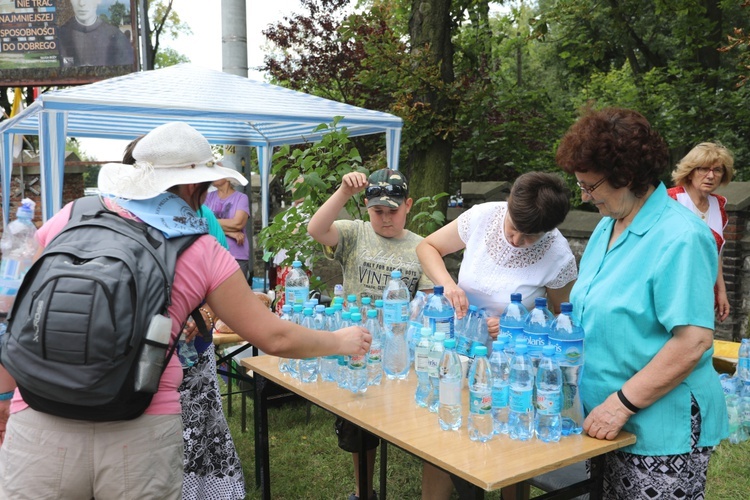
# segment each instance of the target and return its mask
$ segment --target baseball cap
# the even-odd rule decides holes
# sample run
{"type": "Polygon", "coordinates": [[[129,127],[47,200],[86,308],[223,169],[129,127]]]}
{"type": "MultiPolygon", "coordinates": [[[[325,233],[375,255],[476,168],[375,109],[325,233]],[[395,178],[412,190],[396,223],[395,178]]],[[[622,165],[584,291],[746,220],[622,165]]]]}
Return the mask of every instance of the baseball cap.
{"type": "Polygon", "coordinates": [[[370,185],[365,189],[366,207],[369,208],[375,206],[386,206],[392,208],[398,208],[405,200],[408,196],[408,182],[405,175],[401,172],[387,168],[373,172],[368,179],[370,185]]]}

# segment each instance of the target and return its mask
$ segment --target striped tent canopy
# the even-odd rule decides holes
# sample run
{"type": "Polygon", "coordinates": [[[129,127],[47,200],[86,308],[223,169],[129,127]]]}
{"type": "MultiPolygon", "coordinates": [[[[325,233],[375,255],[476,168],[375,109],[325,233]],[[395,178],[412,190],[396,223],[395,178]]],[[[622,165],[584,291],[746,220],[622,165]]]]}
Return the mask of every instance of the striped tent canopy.
{"type": "Polygon", "coordinates": [[[33,104],[16,116],[0,123],[0,173],[2,177],[3,213],[7,224],[13,156],[13,135],[39,135],[41,168],[42,210],[45,221],[61,208],[65,137],[89,137],[131,140],[168,121],[185,121],[198,130],[213,144],[257,147],[260,166],[263,226],[268,224],[268,185],[273,147],[319,140],[323,132],[314,131],[321,124],[331,123],[334,117],[344,117],[338,122],[338,127],[346,127],[350,136],[385,133],[389,168],[397,169],[402,120],[392,114],[364,109],[253,80],[188,64],[181,64],[162,69],[134,73],[94,83],[42,94],[33,104]]]}

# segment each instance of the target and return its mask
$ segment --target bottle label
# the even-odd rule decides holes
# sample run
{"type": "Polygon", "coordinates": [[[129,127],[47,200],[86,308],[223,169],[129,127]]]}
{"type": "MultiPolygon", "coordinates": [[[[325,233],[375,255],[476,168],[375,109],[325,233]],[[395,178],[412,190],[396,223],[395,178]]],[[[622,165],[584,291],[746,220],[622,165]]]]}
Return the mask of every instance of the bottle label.
{"type": "Polygon", "coordinates": [[[469,413],[481,415],[489,414],[491,412],[493,399],[490,391],[470,391],[470,399],[469,397],[470,404],[469,413]]]}
{"type": "Polygon", "coordinates": [[[354,355],[350,356],[349,363],[349,369],[365,369],[367,361],[366,360],[366,355],[354,355]]]}
{"type": "Polygon", "coordinates": [[[418,372],[428,372],[429,368],[429,364],[428,353],[418,348],[415,353],[415,370],[418,372]]]}
{"type": "Polygon", "coordinates": [[[460,337],[456,350],[459,354],[470,357],[470,352],[472,340],[464,336],[465,337],[460,337]]]}
{"type": "Polygon", "coordinates": [[[504,408],[508,406],[509,396],[509,388],[507,384],[504,384],[500,386],[493,386],[492,393],[492,408],[504,408]]]}
{"type": "Polygon", "coordinates": [[[404,323],[408,321],[409,314],[408,311],[408,302],[404,301],[385,301],[383,317],[386,324],[399,323],[404,323]]]}
{"type": "Polygon", "coordinates": [[[377,347],[371,345],[369,352],[367,356],[367,360],[369,364],[381,363],[382,351],[381,347],[377,346],[377,347]]]}
{"type": "Polygon", "coordinates": [[[511,387],[509,390],[509,404],[511,411],[519,413],[527,413],[533,411],[532,401],[533,393],[533,389],[522,390],[518,390],[511,387]]]}
{"type": "Polygon", "coordinates": [[[543,415],[551,415],[560,413],[561,409],[561,391],[549,391],[537,389],[536,407],[538,412],[543,415]]]}
{"type": "Polygon", "coordinates": [[[541,354],[543,346],[547,344],[548,340],[548,334],[541,332],[531,332],[525,331],[524,333],[526,337],[528,346],[528,350],[529,354],[541,354]]]}
{"type": "Polygon", "coordinates": [[[460,384],[461,380],[459,377],[458,379],[452,380],[441,379],[439,385],[439,402],[443,405],[460,405],[461,401],[461,388],[460,384]]]}
{"type": "Polygon", "coordinates": [[[740,357],[739,359],[738,357],[738,362],[737,366],[738,370],[750,370],[750,358],[746,357],[740,357]]]}
{"type": "Polygon", "coordinates": [[[429,376],[434,377],[438,377],[438,370],[440,359],[440,357],[428,356],[427,367],[428,372],[429,376]]]}
{"type": "Polygon", "coordinates": [[[555,346],[556,357],[561,364],[576,366],[583,363],[583,339],[571,340],[555,338],[549,337],[549,344],[555,346]]]}
{"type": "Polygon", "coordinates": [[[300,287],[286,286],[285,291],[285,303],[293,305],[298,302],[303,302],[308,300],[309,294],[309,287],[300,287]]]}
{"type": "Polygon", "coordinates": [[[445,318],[429,318],[429,327],[435,332],[442,332],[445,334],[445,338],[448,339],[454,338],[454,320],[452,316],[445,318]]]}

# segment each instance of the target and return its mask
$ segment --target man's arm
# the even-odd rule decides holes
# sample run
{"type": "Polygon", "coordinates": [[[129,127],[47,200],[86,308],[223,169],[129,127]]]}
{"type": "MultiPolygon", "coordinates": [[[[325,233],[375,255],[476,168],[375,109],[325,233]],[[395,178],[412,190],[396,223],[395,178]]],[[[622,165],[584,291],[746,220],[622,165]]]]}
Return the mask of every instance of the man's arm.
{"type": "Polygon", "coordinates": [[[337,246],[339,241],[339,235],[337,230],[334,225],[336,218],[341,210],[352,196],[364,190],[369,185],[368,180],[366,175],[360,172],[351,172],[343,176],[341,185],[337,190],[317,211],[309,221],[307,230],[309,235],[316,241],[326,246],[333,247],[337,246]]]}

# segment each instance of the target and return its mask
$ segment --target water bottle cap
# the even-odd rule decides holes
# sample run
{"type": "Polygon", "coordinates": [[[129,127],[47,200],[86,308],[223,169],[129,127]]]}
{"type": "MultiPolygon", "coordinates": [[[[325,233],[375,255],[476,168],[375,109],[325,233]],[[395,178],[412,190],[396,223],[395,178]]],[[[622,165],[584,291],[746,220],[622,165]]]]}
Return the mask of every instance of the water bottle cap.
{"type": "Polygon", "coordinates": [[[334,307],[328,306],[330,307],[325,307],[325,314],[328,316],[332,316],[335,312],[335,311],[334,307]]]}
{"type": "Polygon", "coordinates": [[[297,260],[294,260],[292,264],[292,267],[295,268],[301,268],[302,266],[302,265],[301,261],[297,260]]]}
{"type": "Polygon", "coordinates": [[[473,346],[472,350],[475,357],[478,356],[486,356],[487,354],[487,347],[483,345],[478,345],[478,344],[473,346]]]}
{"type": "Polygon", "coordinates": [[[367,317],[370,318],[376,318],[378,313],[377,312],[377,311],[373,309],[369,309],[366,313],[367,317]]]}
{"type": "Polygon", "coordinates": [[[318,312],[324,312],[326,308],[324,305],[320,304],[319,304],[315,306],[315,311],[318,312]]]}
{"type": "Polygon", "coordinates": [[[396,269],[391,272],[391,278],[396,279],[400,279],[402,275],[401,271],[397,269],[396,269]]]}
{"type": "Polygon", "coordinates": [[[357,298],[356,294],[350,294],[347,296],[347,300],[350,302],[356,302],[357,298]]]}
{"type": "Polygon", "coordinates": [[[343,295],[343,285],[341,284],[336,284],[334,287],[334,292],[336,293],[341,292],[343,295]]]}
{"type": "Polygon", "coordinates": [[[433,333],[431,328],[427,327],[422,327],[420,331],[421,336],[424,337],[428,337],[432,335],[433,333]]]}
{"type": "Polygon", "coordinates": [[[437,342],[439,342],[445,340],[445,332],[441,331],[435,331],[433,335],[434,340],[437,342]]]}
{"type": "Polygon", "coordinates": [[[528,348],[527,344],[525,343],[517,343],[515,347],[515,352],[518,354],[523,354],[527,352],[528,348]]]}
{"type": "Polygon", "coordinates": [[[369,305],[371,302],[371,298],[369,297],[362,297],[361,302],[361,303],[365,305],[369,305]]]}
{"type": "Polygon", "coordinates": [[[339,311],[343,310],[343,304],[337,302],[333,304],[333,307],[335,311],[339,311]]]}
{"type": "Polygon", "coordinates": [[[343,304],[344,300],[344,298],[339,296],[335,297],[334,297],[333,301],[334,305],[339,304],[343,304]]]}
{"type": "Polygon", "coordinates": [[[292,306],[288,304],[284,304],[282,307],[282,312],[287,313],[292,311],[292,306]]]}
{"type": "Polygon", "coordinates": [[[510,297],[511,302],[521,302],[522,300],[522,294],[520,293],[512,293],[511,292],[510,297]]]}
{"type": "Polygon", "coordinates": [[[492,344],[493,351],[503,350],[506,344],[506,338],[504,337],[498,337],[498,339],[494,340],[492,344]]]}
{"type": "Polygon", "coordinates": [[[456,346],[456,339],[454,338],[450,338],[448,339],[444,339],[444,347],[447,349],[454,349],[456,346]]]}
{"type": "Polygon", "coordinates": [[[338,366],[345,366],[347,365],[347,361],[345,356],[338,356],[337,358],[337,362],[338,366]]]}
{"type": "Polygon", "coordinates": [[[349,311],[343,311],[342,314],[342,318],[346,319],[350,319],[351,317],[351,312],[349,311]]]}
{"type": "Polygon", "coordinates": [[[351,312],[351,320],[356,323],[361,322],[361,314],[357,312],[353,312],[352,314],[351,312]]]}
{"type": "Polygon", "coordinates": [[[444,287],[441,285],[435,285],[433,289],[433,293],[436,295],[442,295],[444,292],[444,287]]]}
{"type": "Polygon", "coordinates": [[[293,307],[294,312],[302,312],[304,307],[302,304],[296,303],[298,304],[294,304],[293,307]]]}
{"type": "Polygon", "coordinates": [[[32,219],[33,217],[33,212],[32,207],[26,204],[22,204],[22,205],[18,207],[16,214],[17,217],[20,218],[32,219]]]}
{"type": "Polygon", "coordinates": [[[535,307],[539,308],[543,308],[547,306],[547,299],[544,297],[539,297],[535,298],[535,307]]]}
{"type": "Polygon", "coordinates": [[[572,308],[572,303],[568,302],[563,302],[560,304],[561,310],[561,312],[572,312],[573,306],[572,308]]]}
{"type": "Polygon", "coordinates": [[[303,314],[306,316],[312,316],[313,312],[313,309],[309,307],[305,307],[303,311],[303,314]]]}
{"type": "Polygon", "coordinates": [[[555,356],[556,350],[555,351],[555,346],[551,345],[547,344],[549,345],[544,345],[542,348],[542,352],[543,356],[550,357],[551,357],[555,356]]]}
{"type": "Polygon", "coordinates": [[[384,305],[384,301],[381,299],[376,299],[375,302],[375,307],[383,307],[384,305]]]}
{"type": "Polygon", "coordinates": [[[473,312],[477,311],[478,309],[479,308],[475,305],[469,305],[469,307],[468,309],[473,312]]]}

